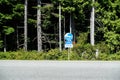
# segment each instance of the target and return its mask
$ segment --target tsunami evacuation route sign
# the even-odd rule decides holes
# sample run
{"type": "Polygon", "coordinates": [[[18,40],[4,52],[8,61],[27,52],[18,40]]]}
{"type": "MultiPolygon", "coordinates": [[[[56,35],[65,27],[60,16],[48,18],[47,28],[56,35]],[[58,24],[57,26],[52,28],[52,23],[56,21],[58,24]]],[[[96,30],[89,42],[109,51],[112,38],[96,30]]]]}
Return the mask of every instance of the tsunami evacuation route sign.
{"type": "Polygon", "coordinates": [[[72,48],[73,46],[72,42],[73,40],[73,35],[70,33],[66,33],[64,37],[65,39],[65,48],[72,48]]]}
{"type": "Polygon", "coordinates": [[[65,41],[65,48],[68,48],[68,60],[70,60],[70,55],[71,49],[69,49],[73,47],[72,40],[73,42],[73,35],[70,33],[66,33],[64,37],[65,41]]]}

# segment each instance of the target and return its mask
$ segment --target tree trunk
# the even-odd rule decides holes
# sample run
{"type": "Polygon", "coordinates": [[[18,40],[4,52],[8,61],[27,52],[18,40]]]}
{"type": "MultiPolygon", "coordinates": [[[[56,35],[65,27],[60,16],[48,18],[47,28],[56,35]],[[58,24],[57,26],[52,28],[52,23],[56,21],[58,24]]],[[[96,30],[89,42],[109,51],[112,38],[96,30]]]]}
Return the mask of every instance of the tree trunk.
{"type": "Polygon", "coordinates": [[[29,1],[25,0],[24,11],[24,50],[27,51],[27,8],[28,2],[29,1]]]}
{"type": "Polygon", "coordinates": [[[41,36],[42,38],[41,32],[42,34],[41,27],[41,0],[37,0],[38,5],[37,12],[37,40],[38,44],[37,42],[38,48],[38,52],[42,51],[42,40],[41,36]]]}
{"type": "Polygon", "coordinates": [[[61,37],[61,6],[59,2],[59,50],[61,51],[62,50],[61,37]]]}
{"type": "Polygon", "coordinates": [[[6,33],[4,36],[4,52],[8,51],[6,49],[7,46],[6,41],[6,33]]]}
{"type": "MultiPolygon", "coordinates": [[[[95,15],[94,10],[94,5],[92,8],[90,23],[90,41],[91,45],[95,46],[94,45],[94,19],[95,15]]],[[[94,2],[94,0],[93,0],[93,4],[94,2]]]]}

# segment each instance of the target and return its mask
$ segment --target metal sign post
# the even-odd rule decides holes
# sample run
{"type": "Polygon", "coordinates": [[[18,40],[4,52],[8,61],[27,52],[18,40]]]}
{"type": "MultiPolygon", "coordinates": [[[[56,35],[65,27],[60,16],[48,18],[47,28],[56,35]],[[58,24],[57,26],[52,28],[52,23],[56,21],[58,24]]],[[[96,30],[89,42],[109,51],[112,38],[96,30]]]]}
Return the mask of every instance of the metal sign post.
{"type": "Polygon", "coordinates": [[[70,58],[71,48],[68,48],[68,60],[70,60],[70,58]]]}
{"type": "Polygon", "coordinates": [[[68,60],[70,60],[70,48],[68,48],[68,60]]]}

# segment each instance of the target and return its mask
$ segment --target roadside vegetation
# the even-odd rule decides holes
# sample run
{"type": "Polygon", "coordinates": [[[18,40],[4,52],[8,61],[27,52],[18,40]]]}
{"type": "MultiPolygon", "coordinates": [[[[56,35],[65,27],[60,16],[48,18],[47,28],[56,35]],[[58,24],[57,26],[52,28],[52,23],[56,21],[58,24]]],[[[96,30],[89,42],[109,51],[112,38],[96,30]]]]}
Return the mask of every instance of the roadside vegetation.
{"type": "MultiPolygon", "coordinates": [[[[70,54],[70,60],[100,60],[109,61],[116,60],[120,60],[120,51],[116,52],[117,53],[112,53],[112,50],[111,52],[109,48],[105,43],[101,43],[94,45],[96,46],[91,46],[91,44],[87,44],[87,42],[86,44],[87,38],[84,37],[87,37],[85,33],[84,33],[79,36],[76,44],[74,44],[74,47],[70,49],[69,56],[70,54]],[[98,53],[96,57],[96,51],[98,48],[98,53]],[[79,38],[79,37],[84,39],[80,40],[79,38]]],[[[0,59],[3,60],[68,60],[68,49],[63,49],[60,53],[59,48],[54,48],[56,49],[52,49],[47,51],[43,51],[39,52],[35,50],[29,51],[24,51],[24,49],[21,49],[16,51],[0,52],[0,59]]]]}
{"type": "MultiPolygon", "coordinates": [[[[59,52],[59,49],[52,49],[47,52],[43,52],[31,51],[26,52],[23,50],[14,51],[10,52],[11,51],[7,52],[0,52],[0,60],[68,60],[68,50],[64,50],[61,52],[59,52]]],[[[88,49],[90,50],[86,50],[86,52],[84,52],[84,54],[80,52],[82,51],[77,49],[77,51],[73,49],[72,49],[70,53],[69,52],[70,56],[70,60],[103,60],[107,61],[116,60],[120,60],[120,52],[118,52],[114,54],[107,53],[106,55],[106,53],[102,53],[100,52],[98,56],[97,58],[95,52],[88,52],[92,50],[88,49]]]]}
{"type": "Polygon", "coordinates": [[[73,41],[74,45],[70,52],[70,60],[120,60],[120,0],[95,0],[95,2],[92,1],[94,0],[40,0],[41,4],[37,1],[39,0],[0,0],[0,59],[3,60],[56,60],[68,60],[68,49],[64,49],[64,35],[69,32],[70,32],[70,26],[71,24],[71,28],[74,39],[73,41]],[[95,45],[91,47],[90,40],[90,20],[91,16],[92,8],[93,6],[95,9],[95,35],[94,33],[95,41],[95,45]],[[38,47],[37,45],[38,45],[37,39],[40,39],[36,36],[38,35],[37,30],[38,27],[36,23],[37,23],[37,16],[38,18],[37,11],[39,8],[41,12],[41,25],[40,23],[41,28],[40,35],[41,33],[41,38],[40,38],[42,42],[40,46],[42,47],[41,51],[39,52],[37,51],[38,47]],[[28,28],[27,40],[25,37],[24,32],[24,21],[25,5],[26,7],[25,1],[28,1],[28,8],[26,11],[28,12],[27,17],[27,22],[28,28]],[[59,25],[60,21],[59,20],[59,5],[61,5],[61,29],[62,51],[60,52],[58,48],[59,48],[59,30],[60,32],[59,25]],[[29,51],[24,51],[25,46],[24,41],[25,38],[27,42],[27,50],[29,51]],[[36,7],[39,3],[42,7],[36,7]]]}

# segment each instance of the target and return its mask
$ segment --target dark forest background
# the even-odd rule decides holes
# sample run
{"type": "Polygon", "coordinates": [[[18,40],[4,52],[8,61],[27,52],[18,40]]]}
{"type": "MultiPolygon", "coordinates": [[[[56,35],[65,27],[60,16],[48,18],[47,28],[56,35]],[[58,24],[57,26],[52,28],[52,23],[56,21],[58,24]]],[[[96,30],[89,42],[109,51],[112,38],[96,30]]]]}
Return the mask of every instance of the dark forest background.
{"type": "MultiPolygon", "coordinates": [[[[85,51],[83,50],[91,49],[90,44],[90,18],[92,7],[93,6],[95,7],[95,47],[105,53],[115,53],[120,52],[120,0],[95,0],[95,1],[94,5],[91,0],[41,0],[41,14],[42,18],[41,16],[42,23],[41,21],[42,31],[42,42],[43,50],[46,51],[60,47],[59,46],[58,41],[59,43],[59,35],[58,37],[59,31],[58,25],[59,23],[59,11],[58,7],[60,2],[62,9],[62,49],[64,49],[64,37],[65,33],[69,32],[70,20],[70,16],[71,14],[72,24],[72,32],[74,35],[74,49],[81,49],[80,52],[85,51]]],[[[23,48],[24,44],[24,5],[25,1],[23,0],[0,0],[0,51],[4,51],[5,46],[7,51],[15,51],[23,48]]],[[[28,0],[28,46],[28,50],[37,50],[37,4],[37,0],[28,0]]]]}

